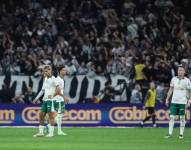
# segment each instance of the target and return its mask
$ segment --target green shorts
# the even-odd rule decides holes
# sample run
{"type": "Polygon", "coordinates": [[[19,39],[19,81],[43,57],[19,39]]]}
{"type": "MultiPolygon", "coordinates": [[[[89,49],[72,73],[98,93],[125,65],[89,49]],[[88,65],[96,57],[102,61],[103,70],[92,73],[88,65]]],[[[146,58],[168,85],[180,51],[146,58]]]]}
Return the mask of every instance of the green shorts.
{"type": "Polygon", "coordinates": [[[57,112],[58,113],[64,113],[65,109],[65,104],[62,100],[61,102],[55,102],[55,109],[57,112]]]}
{"type": "Polygon", "coordinates": [[[170,108],[170,115],[177,115],[184,116],[185,114],[185,104],[177,104],[171,103],[170,108]]]}
{"type": "Polygon", "coordinates": [[[45,113],[52,112],[56,111],[55,110],[55,101],[49,100],[45,101],[44,100],[41,106],[41,111],[45,113]]]}

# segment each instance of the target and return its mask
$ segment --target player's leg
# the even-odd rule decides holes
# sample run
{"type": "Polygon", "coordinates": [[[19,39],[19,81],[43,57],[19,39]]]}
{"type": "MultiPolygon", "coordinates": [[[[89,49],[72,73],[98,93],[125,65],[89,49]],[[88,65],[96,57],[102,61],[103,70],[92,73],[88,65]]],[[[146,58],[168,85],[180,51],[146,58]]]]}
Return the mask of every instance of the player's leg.
{"type": "Polygon", "coordinates": [[[41,111],[39,115],[40,119],[39,117],[40,121],[39,125],[40,123],[39,128],[39,132],[33,136],[36,137],[40,137],[44,136],[44,117],[45,119],[47,109],[46,108],[46,102],[43,102],[42,106],[41,104],[41,111]]]}
{"type": "Polygon", "coordinates": [[[57,127],[58,131],[58,135],[68,135],[62,131],[62,120],[63,114],[62,113],[58,113],[56,117],[57,127]]]}
{"type": "Polygon", "coordinates": [[[47,136],[48,137],[52,137],[54,134],[54,112],[50,112],[48,113],[50,124],[48,128],[49,128],[49,132],[47,136]]]}
{"type": "Polygon", "coordinates": [[[170,138],[171,137],[173,132],[174,124],[175,117],[177,113],[177,105],[172,103],[171,102],[170,108],[170,112],[169,125],[169,129],[168,134],[164,137],[166,138],[170,138]]]}
{"type": "Polygon", "coordinates": [[[149,115],[148,116],[147,115],[143,121],[143,123],[144,123],[149,120],[149,119],[153,116],[149,115]]]}
{"type": "Polygon", "coordinates": [[[179,104],[179,109],[180,123],[180,130],[179,139],[183,139],[183,137],[185,126],[186,121],[185,120],[185,105],[183,104],[179,104]]]}
{"type": "Polygon", "coordinates": [[[62,131],[62,120],[63,114],[65,110],[65,106],[64,102],[57,102],[57,113],[56,120],[58,132],[58,135],[68,135],[62,131]]]}
{"type": "Polygon", "coordinates": [[[149,114],[143,121],[143,125],[144,123],[145,122],[151,118],[152,118],[153,127],[156,127],[156,124],[155,121],[156,123],[155,119],[156,117],[155,112],[155,108],[153,107],[148,107],[148,114],[149,114]]]}
{"type": "Polygon", "coordinates": [[[39,129],[39,133],[44,134],[44,119],[46,115],[46,113],[44,112],[40,112],[39,116],[40,114],[40,122],[39,129]]]}
{"type": "Polygon", "coordinates": [[[156,124],[156,115],[155,114],[156,113],[152,114],[152,119],[153,127],[157,127],[156,124]]]}
{"type": "Polygon", "coordinates": [[[172,135],[174,126],[175,115],[170,115],[169,126],[169,132],[168,132],[170,136],[172,135]]]}
{"type": "Polygon", "coordinates": [[[150,107],[145,108],[147,109],[147,114],[145,118],[141,123],[142,128],[144,124],[144,123],[150,119],[152,117],[150,107]]]}
{"type": "Polygon", "coordinates": [[[49,117],[47,113],[44,120],[45,124],[44,134],[45,133],[49,134],[47,133],[49,133],[49,129],[50,123],[49,125],[50,120],[49,122],[49,117]]]}
{"type": "Polygon", "coordinates": [[[50,126],[49,127],[49,134],[45,137],[53,137],[54,135],[54,127],[55,121],[54,120],[55,116],[54,103],[53,101],[48,101],[47,104],[47,114],[48,112],[50,126]]]}
{"type": "Polygon", "coordinates": [[[183,139],[183,137],[185,126],[185,116],[180,116],[180,130],[179,139],[183,139]]]}
{"type": "Polygon", "coordinates": [[[156,121],[155,108],[153,107],[151,107],[150,114],[151,112],[152,119],[153,127],[156,127],[156,121]]]}

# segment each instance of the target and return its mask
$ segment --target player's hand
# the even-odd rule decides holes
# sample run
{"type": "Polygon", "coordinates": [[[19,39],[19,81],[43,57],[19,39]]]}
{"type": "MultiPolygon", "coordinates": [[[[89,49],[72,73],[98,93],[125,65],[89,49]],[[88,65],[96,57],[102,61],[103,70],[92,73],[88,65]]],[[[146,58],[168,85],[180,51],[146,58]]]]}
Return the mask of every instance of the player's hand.
{"type": "Polygon", "coordinates": [[[165,104],[168,108],[169,105],[169,101],[170,100],[166,99],[165,104]]]}
{"type": "Polygon", "coordinates": [[[36,104],[40,104],[41,103],[39,99],[36,103],[36,104]]]}
{"type": "Polygon", "coordinates": [[[191,106],[191,100],[188,100],[188,102],[186,106],[187,108],[191,106]]]}
{"type": "Polygon", "coordinates": [[[64,101],[67,105],[69,103],[69,99],[65,96],[64,97],[64,101]]]}
{"type": "Polygon", "coordinates": [[[36,99],[35,99],[31,102],[34,104],[36,104],[38,100],[36,99]]]}
{"type": "Polygon", "coordinates": [[[54,97],[52,95],[48,95],[48,99],[52,99],[54,97]]]}

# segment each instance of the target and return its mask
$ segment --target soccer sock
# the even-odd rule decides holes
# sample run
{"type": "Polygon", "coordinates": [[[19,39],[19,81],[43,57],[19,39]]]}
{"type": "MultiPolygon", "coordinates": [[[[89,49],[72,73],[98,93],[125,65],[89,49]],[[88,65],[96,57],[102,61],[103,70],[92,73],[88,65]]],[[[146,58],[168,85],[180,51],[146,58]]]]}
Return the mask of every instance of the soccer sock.
{"type": "Polygon", "coordinates": [[[170,115],[169,126],[169,135],[172,135],[173,130],[174,126],[174,122],[175,116],[174,115],[170,115]]]}
{"type": "Polygon", "coordinates": [[[57,114],[56,119],[57,126],[58,130],[58,132],[59,132],[63,131],[61,130],[62,120],[62,116],[64,115],[60,114],[57,114]]]}
{"type": "Polygon", "coordinates": [[[156,115],[154,115],[153,114],[152,119],[153,124],[155,124],[155,121],[156,115]]]}
{"type": "Polygon", "coordinates": [[[50,122],[48,125],[47,123],[48,133],[50,133],[50,125],[51,127],[50,122]]]}
{"type": "Polygon", "coordinates": [[[44,126],[43,125],[39,125],[39,133],[42,133],[43,135],[44,131],[44,126]]]}
{"type": "Polygon", "coordinates": [[[180,116],[180,135],[183,135],[185,126],[185,116],[180,116]]]}
{"type": "Polygon", "coordinates": [[[50,135],[54,135],[54,126],[50,126],[49,129],[49,133],[50,135]]]}
{"type": "Polygon", "coordinates": [[[152,116],[147,116],[143,121],[143,123],[150,119],[152,116]]]}

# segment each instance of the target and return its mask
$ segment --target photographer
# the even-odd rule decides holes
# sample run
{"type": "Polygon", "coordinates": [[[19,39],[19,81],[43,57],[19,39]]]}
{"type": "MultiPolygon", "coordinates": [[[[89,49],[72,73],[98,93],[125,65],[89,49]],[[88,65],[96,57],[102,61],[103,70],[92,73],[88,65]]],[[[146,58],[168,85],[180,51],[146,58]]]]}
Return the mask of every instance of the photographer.
{"type": "Polygon", "coordinates": [[[111,81],[110,83],[109,81],[105,83],[105,88],[100,92],[103,93],[103,96],[101,100],[101,103],[108,103],[112,102],[112,98],[113,99],[115,95],[115,91],[114,87],[111,86],[111,81]]]}

